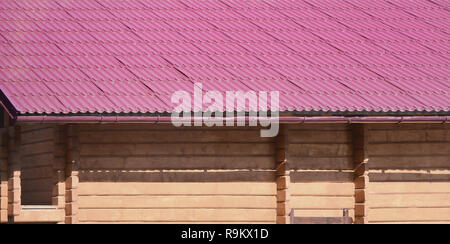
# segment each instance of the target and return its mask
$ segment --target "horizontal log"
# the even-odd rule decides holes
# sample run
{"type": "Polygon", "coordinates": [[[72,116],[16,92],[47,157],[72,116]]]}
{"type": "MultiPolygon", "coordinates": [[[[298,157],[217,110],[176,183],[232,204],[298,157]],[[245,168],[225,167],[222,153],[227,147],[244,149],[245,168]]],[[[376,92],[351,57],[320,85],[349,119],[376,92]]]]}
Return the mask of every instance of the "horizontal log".
{"type": "Polygon", "coordinates": [[[449,160],[449,156],[393,156],[377,157],[375,156],[370,158],[370,168],[373,169],[418,169],[422,170],[427,169],[450,169],[449,160]]]}
{"type": "Polygon", "coordinates": [[[26,210],[22,209],[21,214],[18,216],[14,218],[14,222],[17,223],[55,223],[64,221],[64,214],[65,216],[64,210],[26,210]]]}
{"type": "Polygon", "coordinates": [[[54,140],[54,128],[44,128],[42,129],[34,130],[27,132],[23,132],[22,135],[21,139],[23,144],[31,144],[46,141],[50,141],[54,140]]]}
{"type": "Polygon", "coordinates": [[[429,142],[427,143],[397,143],[375,144],[371,144],[369,147],[369,152],[372,157],[375,156],[414,156],[427,155],[432,156],[436,155],[437,156],[441,156],[450,155],[450,143],[435,143],[429,142]]]}
{"type": "Polygon", "coordinates": [[[276,209],[276,196],[217,196],[211,195],[213,196],[84,196],[80,197],[78,202],[80,209],[133,209],[147,209],[156,208],[160,209],[177,208],[207,208],[220,209],[233,208],[256,209],[276,209]]]}
{"type": "Polygon", "coordinates": [[[305,157],[309,156],[314,157],[334,157],[338,156],[343,157],[347,156],[348,157],[352,155],[352,146],[349,144],[289,144],[288,149],[289,155],[294,157],[297,156],[301,156],[305,157]]]}
{"type": "Polygon", "coordinates": [[[376,131],[371,131],[370,136],[370,143],[395,142],[446,142],[450,141],[450,135],[449,130],[393,130],[395,131],[388,130],[382,131],[384,130],[378,130],[380,131],[374,130],[376,131]]]}
{"type": "MultiPolygon", "coordinates": [[[[307,210],[294,208],[295,216],[298,217],[343,217],[343,209],[333,209],[335,210],[329,209],[307,210]]],[[[350,208],[352,209],[348,209],[349,211],[349,216],[353,218],[354,218],[354,209],[350,208]]]]}
{"type": "Polygon", "coordinates": [[[450,193],[450,182],[371,182],[369,190],[373,194],[381,194],[385,193],[389,194],[398,193],[408,194],[419,193],[450,193]]]}
{"type": "Polygon", "coordinates": [[[382,221],[369,221],[370,224],[383,224],[396,225],[414,224],[418,225],[419,224],[431,225],[432,224],[450,224],[450,221],[428,220],[430,221],[398,221],[394,222],[382,221]]]}
{"type": "Polygon", "coordinates": [[[53,159],[53,157],[52,153],[48,152],[47,152],[43,154],[27,155],[23,155],[21,163],[22,167],[26,167],[30,166],[34,167],[45,166],[50,166],[53,159]]]}
{"type": "Polygon", "coordinates": [[[444,124],[438,123],[440,124],[369,124],[370,131],[371,130],[392,130],[396,131],[403,130],[446,130],[450,129],[450,124],[444,124]]]}
{"type": "Polygon", "coordinates": [[[51,191],[41,192],[23,192],[21,198],[22,204],[26,205],[30,204],[45,205],[51,205],[52,203],[52,191],[50,190],[51,191]]]}
{"type": "Polygon", "coordinates": [[[26,133],[34,131],[44,130],[46,129],[53,128],[53,125],[49,124],[26,124],[28,125],[21,126],[21,129],[22,133],[26,133]]]}
{"type": "Polygon", "coordinates": [[[404,222],[411,221],[450,221],[450,208],[395,208],[379,209],[375,209],[371,208],[369,211],[370,221],[384,221],[382,222],[400,221],[404,222]]]}
{"type": "Polygon", "coordinates": [[[276,177],[275,171],[250,171],[246,170],[240,171],[206,172],[197,171],[173,172],[156,172],[148,171],[150,172],[128,171],[117,170],[111,171],[91,171],[93,170],[85,171],[84,170],[79,172],[80,181],[95,182],[274,182],[276,177]]]}
{"type": "Polygon", "coordinates": [[[351,136],[349,131],[296,131],[294,130],[289,132],[289,142],[294,144],[297,143],[329,143],[333,144],[338,143],[351,143],[351,136]]]}
{"type": "Polygon", "coordinates": [[[293,156],[289,156],[289,165],[290,169],[298,170],[299,169],[322,170],[349,170],[353,169],[354,165],[352,157],[311,157],[293,156]]]}
{"type": "Polygon", "coordinates": [[[35,191],[52,191],[53,186],[53,182],[49,177],[48,179],[30,180],[24,179],[23,178],[21,183],[22,191],[26,192],[35,191]]]}
{"type": "Polygon", "coordinates": [[[205,222],[210,221],[219,221],[223,222],[234,221],[262,221],[267,222],[276,220],[276,210],[270,210],[256,209],[252,210],[246,209],[167,209],[163,211],[159,209],[114,209],[110,210],[94,209],[95,210],[79,209],[79,221],[176,221],[180,222],[187,221],[201,221],[205,222]]]}
{"type": "Polygon", "coordinates": [[[110,225],[117,224],[166,224],[275,224],[275,221],[242,221],[226,222],[222,221],[218,220],[220,221],[210,221],[206,222],[200,221],[181,221],[183,222],[177,221],[102,221],[104,222],[99,221],[95,222],[91,221],[80,221],[80,223],[85,224],[106,224],[110,225]]]}
{"type": "Polygon", "coordinates": [[[136,157],[82,157],[80,163],[81,169],[99,169],[112,170],[116,169],[135,170],[142,170],[185,169],[273,169],[276,167],[272,156],[233,156],[226,157],[206,156],[171,156],[136,157]]]}
{"type": "Polygon", "coordinates": [[[289,190],[292,196],[348,196],[352,197],[354,194],[354,186],[353,182],[341,183],[337,183],[315,182],[310,183],[292,183],[289,190]]]}
{"type": "Polygon", "coordinates": [[[297,209],[342,209],[346,208],[348,209],[354,207],[355,202],[353,197],[336,197],[314,196],[292,196],[290,203],[291,207],[297,209]]]}
{"type": "Polygon", "coordinates": [[[306,131],[348,131],[350,128],[348,124],[340,124],[325,123],[321,124],[288,124],[288,128],[293,131],[297,130],[306,131]]]}
{"type": "Polygon", "coordinates": [[[318,181],[327,182],[353,182],[354,176],[353,172],[346,172],[324,171],[305,171],[303,172],[291,172],[290,174],[291,178],[291,182],[320,182],[318,181]]]}
{"type": "Polygon", "coordinates": [[[202,142],[211,142],[215,143],[220,142],[271,142],[273,138],[266,138],[260,137],[259,132],[255,130],[243,131],[210,131],[206,130],[188,131],[149,131],[143,130],[141,131],[116,131],[112,132],[108,131],[80,132],[79,137],[80,143],[150,143],[154,142],[161,143],[172,143],[177,142],[182,143],[189,142],[193,142],[197,143],[202,142]]]}
{"type": "Polygon", "coordinates": [[[403,172],[399,173],[391,172],[387,172],[383,173],[369,173],[371,182],[450,182],[450,174],[446,173],[438,174],[440,173],[417,172],[418,173],[410,172],[403,172]]]}
{"type": "Polygon", "coordinates": [[[446,207],[450,208],[450,193],[443,194],[400,194],[396,195],[392,194],[383,195],[379,194],[375,194],[371,195],[370,200],[370,206],[373,208],[394,208],[417,207],[446,207]]]}
{"type": "Polygon", "coordinates": [[[239,182],[233,183],[184,183],[177,183],[173,182],[169,183],[145,183],[139,182],[117,183],[107,183],[97,182],[93,183],[85,182],[80,182],[78,191],[80,196],[85,195],[248,195],[271,196],[276,196],[276,186],[275,182],[262,183],[264,182],[252,183],[239,182]]]}
{"type": "Polygon", "coordinates": [[[190,143],[174,144],[157,143],[153,144],[80,144],[80,154],[83,156],[91,155],[92,156],[138,156],[165,155],[212,155],[216,156],[223,155],[260,155],[258,156],[267,155],[273,155],[274,151],[273,145],[269,143],[260,144],[232,143],[200,143],[196,144],[190,143]]]}
{"type": "Polygon", "coordinates": [[[54,142],[52,141],[46,141],[44,142],[39,142],[39,143],[23,145],[21,148],[21,151],[22,155],[26,156],[29,155],[33,155],[47,153],[52,153],[54,149],[54,142]]]}
{"type": "Polygon", "coordinates": [[[53,169],[51,165],[47,166],[43,166],[27,168],[29,167],[22,167],[22,178],[23,180],[32,179],[37,179],[46,178],[51,179],[53,175],[53,169]]]}
{"type": "Polygon", "coordinates": [[[206,131],[246,131],[250,130],[259,131],[260,127],[207,127],[203,126],[199,127],[194,126],[186,127],[176,127],[171,124],[156,124],[122,123],[104,123],[100,124],[83,124],[79,125],[79,132],[91,131],[89,132],[96,131],[206,131]]]}

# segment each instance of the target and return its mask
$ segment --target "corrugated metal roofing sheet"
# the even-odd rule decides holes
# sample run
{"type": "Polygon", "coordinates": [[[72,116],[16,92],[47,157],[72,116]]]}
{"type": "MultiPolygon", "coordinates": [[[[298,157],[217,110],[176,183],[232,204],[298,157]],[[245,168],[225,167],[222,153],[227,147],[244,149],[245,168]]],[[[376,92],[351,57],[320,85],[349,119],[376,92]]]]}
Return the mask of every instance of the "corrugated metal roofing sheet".
{"type": "Polygon", "coordinates": [[[279,91],[281,111],[397,112],[416,111],[448,112],[450,108],[449,96],[450,74],[450,11],[448,1],[436,0],[378,0],[370,1],[348,0],[288,0],[266,1],[261,0],[241,1],[209,0],[126,0],[57,0],[1,0],[0,5],[0,88],[17,112],[23,114],[116,113],[138,113],[171,112],[175,105],[171,103],[171,94],[179,90],[192,91],[194,82],[202,82],[204,90],[233,91],[279,91]]]}

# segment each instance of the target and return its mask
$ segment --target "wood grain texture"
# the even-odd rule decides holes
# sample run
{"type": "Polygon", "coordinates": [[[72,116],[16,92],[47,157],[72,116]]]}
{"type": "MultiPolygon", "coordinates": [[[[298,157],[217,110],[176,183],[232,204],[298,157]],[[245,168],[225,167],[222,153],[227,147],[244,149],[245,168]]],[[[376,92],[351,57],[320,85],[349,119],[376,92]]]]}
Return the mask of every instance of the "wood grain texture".
{"type": "Polygon", "coordinates": [[[138,222],[145,223],[199,223],[203,222],[258,223],[275,223],[277,203],[275,175],[275,151],[273,139],[259,138],[259,130],[228,130],[191,128],[186,130],[180,130],[166,126],[158,127],[150,125],[145,126],[127,125],[116,127],[110,125],[98,130],[92,125],[80,125],[80,150],[79,219],[81,223],[97,222],[108,223],[138,222]]]}
{"type": "Polygon", "coordinates": [[[450,173],[450,139],[449,135],[450,129],[448,125],[439,125],[371,125],[369,151],[371,156],[370,161],[369,210],[369,223],[447,223],[450,219],[450,173]]]}
{"type": "Polygon", "coordinates": [[[55,148],[55,127],[46,125],[26,125],[22,127],[21,140],[22,147],[21,154],[22,204],[27,205],[52,205],[53,177],[53,164],[55,148]]]}

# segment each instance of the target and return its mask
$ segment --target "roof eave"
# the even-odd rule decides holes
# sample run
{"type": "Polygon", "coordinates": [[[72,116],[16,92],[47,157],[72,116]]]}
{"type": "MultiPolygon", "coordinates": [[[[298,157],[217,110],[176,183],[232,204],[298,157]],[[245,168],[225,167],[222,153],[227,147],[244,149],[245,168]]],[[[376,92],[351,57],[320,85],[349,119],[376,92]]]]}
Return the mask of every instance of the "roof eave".
{"type": "MultiPolygon", "coordinates": [[[[281,123],[296,123],[300,124],[305,123],[346,123],[350,124],[363,123],[441,123],[450,123],[450,116],[352,116],[348,117],[340,116],[317,116],[313,117],[301,116],[280,116],[279,119],[275,118],[268,118],[262,119],[268,122],[278,121],[281,123]]],[[[44,116],[17,116],[15,120],[18,123],[151,123],[155,124],[160,123],[171,123],[173,119],[169,116],[99,116],[44,116]]],[[[224,121],[237,121],[240,119],[247,121],[256,120],[260,120],[260,118],[242,117],[235,117],[231,118],[224,118],[224,121]]],[[[176,122],[193,122],[193,119],[177,119],[176,122]]],[[[213,117],[210,121],[216,121],[213,117]]]]}

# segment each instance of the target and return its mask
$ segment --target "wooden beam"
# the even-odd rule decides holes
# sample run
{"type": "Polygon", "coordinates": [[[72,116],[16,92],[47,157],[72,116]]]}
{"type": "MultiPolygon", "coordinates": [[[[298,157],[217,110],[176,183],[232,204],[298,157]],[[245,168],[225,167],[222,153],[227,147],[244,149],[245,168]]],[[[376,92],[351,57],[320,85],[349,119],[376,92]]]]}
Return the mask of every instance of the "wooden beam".
{"type": "Polygon", "coordinates": [[[15,218],[15,223],[59,223],[64,222],[64,209],[58,209],[53,206],[23,206],[22,210],[21,215],[15,218]]]}
{"type": "Polygon", "coordinates": [[[355,195],[355,224],[368,224],[368,202],[369,170],[368,140],[368,135],[369,133],[368,126],[363,124],[356,124],[352,126],[352,132],[354,159],[354,173],[355,195]]]}
{"type": "MultiPolygon", "coordinates": [[[[65,182],[66,178],[66,174],[65,170],[66,166],[66,135],[66,131],[64,126],[54,126],[54,139],[53,166],[53,178],[52,201],[52,205],[58,209],[65,210],[66,200],[65,195],[66,187],[65,182]]],[[[59,224],[65,223],[64,217],[63,219],[59,224]]]]}
{"type": "Polygon", "coordinates": [[[280,125],[280,131],[278,135],[275,139],[275,159],[277,167],[277,182],[277,224],[289,224],[290,222],[289,218],[290,208],[290,196],[289,191],[290,177],[290,173],[288,165],[288,133],[286,125],[280,125]]]}
{"type": "Polygon", "coordinates": [[[3,127],[0,131],[0,223],[8,223],[8,129],[3,127]]]}
{"type": "Polygon", "coordinates": [[[77,125],[68,125],[66,129],[66,160],[65,177],[66,175],[65,184],[66,189],[65,196],[65,224],[78,224],[78,192],[79,174],[78,169],[80,157],[79,150],[78,130],[77,125]]]}
{"type": "Polygon", "coordinates": [[[8,160],[8,215],[11,221],[14,222],[14,218],[20,215],[21,211],[21,128],[18,126],[8,128],[9,139],[8,142],[8,153],[9,151],[8,160]]]}

